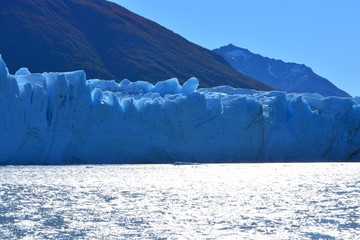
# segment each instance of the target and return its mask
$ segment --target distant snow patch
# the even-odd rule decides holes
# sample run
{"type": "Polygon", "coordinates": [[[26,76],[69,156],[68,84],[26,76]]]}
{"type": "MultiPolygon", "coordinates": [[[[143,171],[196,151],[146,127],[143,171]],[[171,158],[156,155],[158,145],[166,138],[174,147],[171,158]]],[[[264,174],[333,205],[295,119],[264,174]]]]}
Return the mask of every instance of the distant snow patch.
{"type": "Polygon", "coordinates": [[[276,78],[279,78],[279,76],[273,73],[271,64],[269,62],[267,65],[268,73],[272,76],[276,78]]]}
{"type": "Polygon", "coordinates": [[[250,56],[248,54],[247,55],[245,51],[241,49],[237,49],[237,50],[228,51],[227,54],[228,56],[233,57],[242,57],[246,59],[248,59],[250,56]]]}

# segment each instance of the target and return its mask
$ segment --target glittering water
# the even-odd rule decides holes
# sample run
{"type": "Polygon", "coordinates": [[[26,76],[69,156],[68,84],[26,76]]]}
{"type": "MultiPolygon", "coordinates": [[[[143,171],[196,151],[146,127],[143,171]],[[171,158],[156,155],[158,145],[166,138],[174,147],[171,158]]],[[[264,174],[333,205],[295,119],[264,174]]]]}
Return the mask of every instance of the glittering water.
{"type": "Polygon", "coordinates": [[[67,166],[12,166],[0,167],[0,239],[192,239],[360,239],[360,164],[322,164],[244,164],[180,166],[166,165],[131,165],[67,166]]]}

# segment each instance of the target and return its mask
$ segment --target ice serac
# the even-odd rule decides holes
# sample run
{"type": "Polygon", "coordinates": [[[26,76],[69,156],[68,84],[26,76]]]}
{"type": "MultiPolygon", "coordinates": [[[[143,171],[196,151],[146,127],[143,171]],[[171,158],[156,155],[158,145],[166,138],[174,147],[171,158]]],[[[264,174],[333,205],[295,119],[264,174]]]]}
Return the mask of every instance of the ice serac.
{"type": "Polygon", "coordinates": [[[182,87],[176,79],[165,80],[154,85],[144,81],[132,82],[126,79],[121,82],[96,80],[87,80],[84,71],[60,73],[31,74],[28,69],[22,68],[14,75],[9,74],[4,62],[0,58],[0,164],[74,164],[97,163],[163,163],[184,162],[281,162],[304,161],[360,161],[360,98],[323,97],[318,94],[288,94],[279,91],[265,92],[246,89],[237,89],[227,86],[205,89],[198,89],[198,79],[190,78],[182,87]]]}

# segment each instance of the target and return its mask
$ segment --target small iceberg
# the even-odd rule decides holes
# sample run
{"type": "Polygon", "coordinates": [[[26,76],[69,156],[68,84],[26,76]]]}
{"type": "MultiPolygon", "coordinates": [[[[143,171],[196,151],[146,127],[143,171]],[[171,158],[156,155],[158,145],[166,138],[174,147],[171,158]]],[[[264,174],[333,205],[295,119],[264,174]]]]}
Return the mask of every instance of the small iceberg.
{"type": "Polygon", "coordinates": [[[177,161],[172,164],[174,165],[200,165],[200,163],[194,162],[187,162],[177,161]]]}

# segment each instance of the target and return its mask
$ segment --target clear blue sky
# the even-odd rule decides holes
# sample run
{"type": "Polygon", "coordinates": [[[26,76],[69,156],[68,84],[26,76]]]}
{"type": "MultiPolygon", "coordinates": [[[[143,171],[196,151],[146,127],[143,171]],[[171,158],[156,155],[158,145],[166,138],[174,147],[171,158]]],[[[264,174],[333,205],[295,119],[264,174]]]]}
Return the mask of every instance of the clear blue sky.
{"type": "Polygon", "coordinates": [[[213,49],[231,43],[267,57],[304,64],[310,67],[318,74],[328,79],[340,88],[355,96],[360,96],[360,0],[354,0],[290,0],[224,0],[220,1],[214,0],[185,0],[181,1],[163,0],[113,0],[113,1],[138,14],[152,20],[169,29],[181,35],[190,41],[209,49],[213,49]]]}

